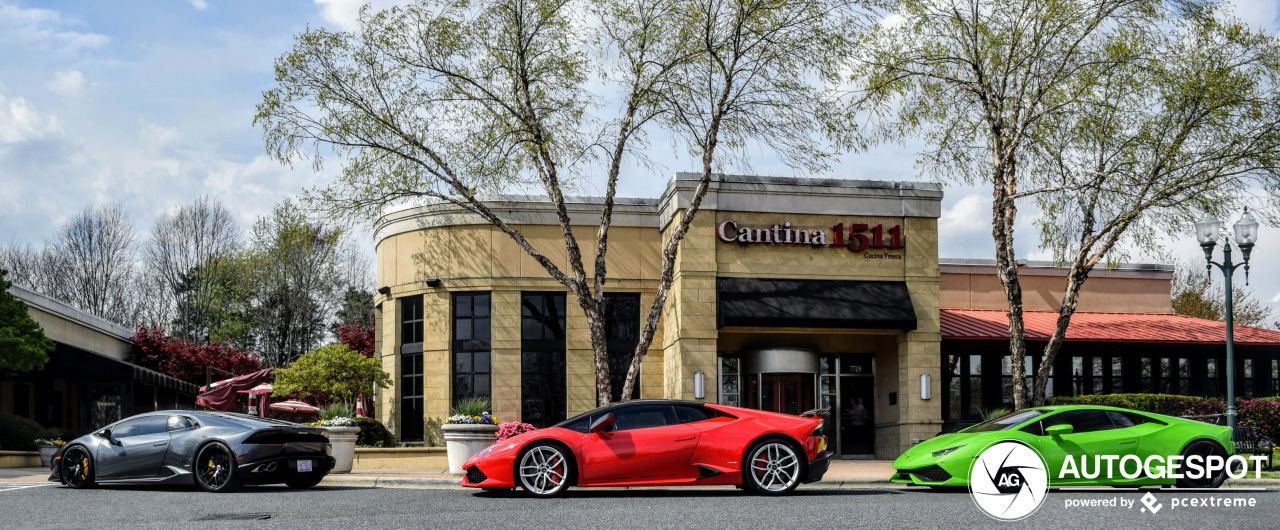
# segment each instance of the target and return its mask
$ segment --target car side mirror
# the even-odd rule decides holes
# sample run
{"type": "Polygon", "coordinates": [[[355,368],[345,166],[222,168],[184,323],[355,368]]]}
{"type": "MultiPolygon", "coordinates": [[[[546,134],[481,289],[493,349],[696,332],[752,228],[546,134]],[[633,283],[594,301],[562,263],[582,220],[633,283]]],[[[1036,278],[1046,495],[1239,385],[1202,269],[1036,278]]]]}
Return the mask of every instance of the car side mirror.
{"type": "Polygon", "coordinates": [[[597,434],[606,430],[614,424],[614,415],[610,413],[603,416],[592,421],[589,429],[591,433],[597,433],[597,434]]]}
{"type": "Polygon", "coordinates": [[[1048,427],[1044,430],[1046,434],[1052,436],[1059,436],[1072,433],[1073,431],[1073,426],[1068,424],[1060,424],[1048,427]]]}
{"type": "Polygon", "coordinates": [[[100,436],[106,439],[110,440],[112,432],[111,429],[103,429],[105,430],[101,431],[100,436]]]}

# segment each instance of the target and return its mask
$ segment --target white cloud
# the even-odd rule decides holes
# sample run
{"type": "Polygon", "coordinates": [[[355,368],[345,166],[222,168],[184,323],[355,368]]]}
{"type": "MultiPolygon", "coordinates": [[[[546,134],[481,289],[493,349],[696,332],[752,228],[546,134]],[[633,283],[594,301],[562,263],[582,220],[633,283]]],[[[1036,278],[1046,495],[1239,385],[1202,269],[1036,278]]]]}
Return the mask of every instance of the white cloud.
{"type": "Polygon", "coordinates": [[[328,22],[336,25],[338,30],[351,31],[358,28],[359,10],[366,4],[370,4],[370,9],[376,12],[397,5],[409,3],[404,0],[314,0],[315,4],[321,8],[321,17],[328,22]]]}
{"type": "Polygon", "coordinates": [[[989,234],[991,230],[990,200],[977,193],[964,196],[955,202],[951,208],[943,209],[938,225],[939,235],[941,239],[950,240],[976,234],[989,234]]]}
{"type": "Polygon", "coordinates": [[[1269,302],[1274,303],[1280,303],[1280,292],[1277,292],[1274,296],[1269,299],[1269,302]]]}
{"type": "Polygon", "coordinates": [[[189,0],[189,3],[197,10],[203,11],[207,9],[209,4],[204,0],[189,0]]]}
{"type": "Polygon", "coordinates": [[[48,136],[60,134],[62,130],[61,122],[56,116],[43,114],[21,97],[7,99],[0,94],[0,144],[18,143],[34,140],[42,139],[48,136]]]}
{"type": "Polygon", "coordinates": [[[1273,30],[1275,24],[1280,16],[1280,7],[1275,0],[1228,0],[1227,3],[1231,5],[1232,11],[1238,18],[1260,30],[1273,30]]]}
{"type": "Polygon", "coordinates": [[[44,86],[51,91],[67,97],[77,96],[87,84],[86,79],[81,72],[73,69],[68,70],[57,72],[54,76],[54,78],[44,86]]]}
{"type": "Polygon", "coordinates": [[[46,49],[68,53],[73,53],[83,49],[99,48],[110,40],[107,36],[94,33],[71,31],[66,27],[80,25],[80,21],[65,17],[53,10],[21,7],[0,2],[0,48],[29,48],[46,49]]]}
{"type": "Polygon", "coordinates": [[[164,147],[181,137],[179,130],[172,127],[165,127],[153,123],[145,122],[138,135],[138,140],[141,147],[147,151],[154,151],[164,147]]]}

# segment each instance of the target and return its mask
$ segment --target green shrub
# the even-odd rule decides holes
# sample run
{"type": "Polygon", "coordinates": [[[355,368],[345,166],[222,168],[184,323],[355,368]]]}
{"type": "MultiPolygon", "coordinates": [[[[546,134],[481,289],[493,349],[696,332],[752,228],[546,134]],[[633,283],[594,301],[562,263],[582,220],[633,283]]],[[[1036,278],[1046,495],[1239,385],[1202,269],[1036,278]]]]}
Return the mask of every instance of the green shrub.
{"type": "Polygon", "coordinates": [[[360,430],[356,443],[363,446],[378,447],[393,447],[395,444],[394,439],[391,434],[381,422],[373,418],[356,417],[355,420],[360,430]]]}
{"type": "MultiPolygon", "coordinates": [[[[1112,394],[1108,395],[1092,395],[1073,397],[1055,397],[1050,400],[1050,405],[1091,405],[1110,406],[1174,416],[1186,416],[1220,414],[1225,413],[1225,400],[1218,398],[1211,398],[1158,394],[1112,394]]],[[[1280,440],[1280,398],[1269,397],[1255,399],[1237,398],[1237,424],[1241,426],[1251,426],[1260,435],[1265,436],[1274,441],[1280,440]]]]}
{"type": "Polygon", "coordinates": [[[354,415],[351,410],[346,404],[340,403],[334,403],[325,407],[322,411],[320,417],[321,420],[327,420],[339,417],[353,417],[354,415]]]}
{"type": "Polygon", "coordinates": [[[479,416],[492,410],[491,400],[487,397],[469,397],[460,400],[451,408],[451,415],[479,416]]]}
{"type": "Polygon", "coordinates": [[[34,440],[40,438],[55,439],[60,436],[60,432],[52,429],[46,429],[33,420],[13,415],[0,415],[0,450],[19,451],[33,451],[37,450],[34,440]]]}

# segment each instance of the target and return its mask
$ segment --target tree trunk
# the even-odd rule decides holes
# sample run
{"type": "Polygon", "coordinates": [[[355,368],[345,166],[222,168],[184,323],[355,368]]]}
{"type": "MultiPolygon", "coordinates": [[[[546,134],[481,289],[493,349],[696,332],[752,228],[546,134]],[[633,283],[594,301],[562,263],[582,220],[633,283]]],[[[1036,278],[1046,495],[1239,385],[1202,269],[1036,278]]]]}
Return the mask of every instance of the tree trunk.
{"type": "Polygon", "coordinates": [[[1007,314],[1008,320],[1009,347],[1013,397],[1015,410],[1026,408],[1025,361],[1026,348],[1023,312],[1022,292],[1018,275],[1016,257],[1013,246],[1013,234],[1017,211],[1015,203],[1007,197],[1016,193],[1016,181],[1013,175],[1015,169],[1011,163],[1005,168],[997,161],[993,198],[993,228],[992,233],[996,249],[996,270],[1004,288],[1009,309],[1007,314]]]}
{"type": "Polygon", "coordinates": [[[1045,347],[1040,367],[1037,371],[1033,387],[1032,406],[1045,406],[1047,382],[1052,367],[1063,342],[1072,316],[1076,310],[1079,297],[1079,292],[1089,272],[1089,268],[1073,265],[1063,297],[1054,331],[1045,347]]]}

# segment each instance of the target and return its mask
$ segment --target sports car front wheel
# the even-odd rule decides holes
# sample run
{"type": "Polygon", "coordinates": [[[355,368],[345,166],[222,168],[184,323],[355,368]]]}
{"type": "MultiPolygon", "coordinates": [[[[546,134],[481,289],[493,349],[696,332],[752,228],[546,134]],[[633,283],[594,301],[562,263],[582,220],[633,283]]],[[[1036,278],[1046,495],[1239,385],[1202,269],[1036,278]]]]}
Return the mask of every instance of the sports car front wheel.
{"type": "Polygon", "coordinates": [[[773,495],[785,494],[794,490],[800,482],[802,469],[801,453],[791,444],[777,440],[765,440],[753,444],[747,453],[746,465],[743,469],[744,484],[748,490],[756,494],[773,495]]]}
{"type": "Polygon", "coordinates": [[[95,487],[95,473],[91,457],[85,448],[77,445],[70,448],[65,451],[59,462],[62,479],[69,487],[78,489],[95,487]]]}
{"type": "Polygon", "coordinates": [[[535,497],[553,497],[564,493],[572,481],[574,471],[572,458],[565,449],[558,445],[547,443],[540,443],[527,448],[518,459],[517,473],[520,486],[529,494],[535,497]]]}
{"type": "Polygon", "coordinates": [[[203,447],[200,451],[196,460],[195,471],[197,484],[206,491],[218,493],[236,491],[240,485],[235,459],[230,449],[220,443],[214,442],[203,447]]]}

